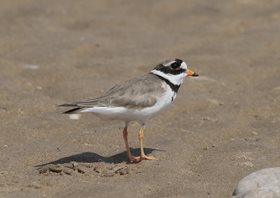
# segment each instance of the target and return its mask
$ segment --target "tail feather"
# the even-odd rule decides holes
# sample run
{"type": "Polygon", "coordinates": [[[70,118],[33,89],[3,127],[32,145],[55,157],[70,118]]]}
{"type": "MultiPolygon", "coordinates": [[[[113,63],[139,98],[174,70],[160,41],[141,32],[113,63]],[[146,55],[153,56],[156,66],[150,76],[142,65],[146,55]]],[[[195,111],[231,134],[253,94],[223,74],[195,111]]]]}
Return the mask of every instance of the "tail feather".
{"type": "Polygon", "coordinates": [[[75,107],[75,108],[70,109],[62,113],[66,114],[79,113],[79,111],[83,108],[79,107],[75,107]]]}
{"type": "Polygon", "coordinates": [[[72,108],[68,110],[63,112],[64,114],[68,114],[79,113],[80,110],[84,108],[83,107],[79,107],[77,104],[73,103],[66,103],[64,104],[59,105],[57,106],[66,107],[72,107],[72,108]]]}
{"type": "Polygon", "coordinates": [[[66,103],[62,104],[58,105],[58,106],[65,107],[77,107],[77,104],[75,103],[66,103]]]}

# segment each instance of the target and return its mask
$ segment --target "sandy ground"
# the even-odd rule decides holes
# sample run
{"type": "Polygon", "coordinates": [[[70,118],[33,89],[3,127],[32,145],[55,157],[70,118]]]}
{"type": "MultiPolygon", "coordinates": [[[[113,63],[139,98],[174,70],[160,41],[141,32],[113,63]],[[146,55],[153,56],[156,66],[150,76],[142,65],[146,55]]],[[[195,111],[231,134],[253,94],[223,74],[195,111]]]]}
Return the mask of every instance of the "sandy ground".
{"type": "MultiPolygon", "coordinates": [[[[246,0],[226,1],[222,0],[204,1],[166,1],[113,1],[35,0],[15,1],[1,0],[0,13],[0,157],[0,198],[39,197],[75,198],[80,197],[128,197],[166,197],[219,198],[230,197],[235,186],[240,179],[251,172],[262,168],[279,166],[280,160],[279,152],[280,146],[280,65],[280,21],[280,4],[278,0],[246,0]],[[144,161],[138,164],[127,164],[122,134],[123,123],[115,121],[106,122],[92,115],[84,115],[80,120],[70,120],[56,105],[64,102],[97,97],[116,83],[141,75],[149,71],[158,62],[175,57],[185,59],[190,67],[201,75],[198,79],[187,79],[181,88],[174,104],[166,111],[150,122],[145,133],[145,151],[154,155],[160,160],[154,161],[144,161]]],[[[130,142],[134,153],[139,153],[137,136],[138,124],[133,124],[130,128],[130,142]]]]}

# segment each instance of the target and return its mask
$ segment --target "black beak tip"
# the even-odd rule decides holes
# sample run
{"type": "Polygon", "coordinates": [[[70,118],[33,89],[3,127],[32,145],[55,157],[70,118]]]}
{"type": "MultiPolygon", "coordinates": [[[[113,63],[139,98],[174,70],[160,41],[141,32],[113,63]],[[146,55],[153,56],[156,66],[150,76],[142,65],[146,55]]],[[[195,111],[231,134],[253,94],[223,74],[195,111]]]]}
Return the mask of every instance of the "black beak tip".
{"type": "Polygon", "coordinates": [[[194,77],[198,77],[200,75],[198,73],[194,72],[192,76],[194,77]]]}

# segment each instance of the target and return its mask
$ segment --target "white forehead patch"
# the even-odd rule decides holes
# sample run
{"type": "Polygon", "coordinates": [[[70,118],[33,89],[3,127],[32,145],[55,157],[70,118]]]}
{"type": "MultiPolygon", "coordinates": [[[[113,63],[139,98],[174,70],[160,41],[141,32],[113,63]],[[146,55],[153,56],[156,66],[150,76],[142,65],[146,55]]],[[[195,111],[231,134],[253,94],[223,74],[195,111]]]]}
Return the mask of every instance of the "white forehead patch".
{"type": "Polygon", "coordinates": [[[182,62],[180,67],[183,69],[187,69],[187,64],[184,62],[182,62]]]}

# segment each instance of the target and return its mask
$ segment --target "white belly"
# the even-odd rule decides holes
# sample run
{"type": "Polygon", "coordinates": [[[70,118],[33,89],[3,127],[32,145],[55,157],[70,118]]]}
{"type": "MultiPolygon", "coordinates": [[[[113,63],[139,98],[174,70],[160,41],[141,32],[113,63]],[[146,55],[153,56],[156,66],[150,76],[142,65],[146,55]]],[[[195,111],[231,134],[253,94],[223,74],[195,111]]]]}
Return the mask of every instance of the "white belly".
{"type": "Polygon", "coordinates": [[[144,108],[137,108],[139,109],[134,108],[130,108],[128,109],[124,107],[98,107],[98,106],[86,109],[80,112],[92,112],[96,114],[99,117],[107,119],[113,119],[122,120],[127,122],[132,121],[136,121],[142,124],[146,123],[148,120],[155,116],[163,110],[175,99],[176,95],[177,94],[173,92],[167,84],[166,87],[165,87],[167,91],[161,96],[153,106],[144,108]]]}

